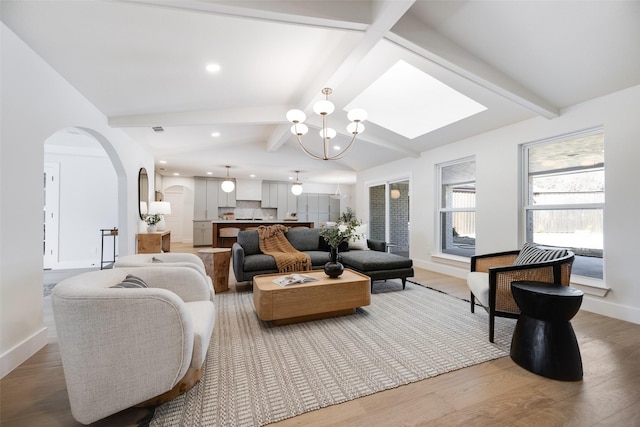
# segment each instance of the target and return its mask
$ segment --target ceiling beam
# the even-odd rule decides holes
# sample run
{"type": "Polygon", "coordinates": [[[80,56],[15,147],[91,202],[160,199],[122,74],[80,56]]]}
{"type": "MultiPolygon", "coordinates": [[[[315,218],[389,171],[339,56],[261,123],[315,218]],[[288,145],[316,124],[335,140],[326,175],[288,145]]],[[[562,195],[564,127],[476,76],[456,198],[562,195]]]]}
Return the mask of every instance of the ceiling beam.
{"type": "Polygon", "coordinates": [[[415,18],[407,15],[396,26],[387,36],[387,39],[432,62],[487,89],[524,107],[545,118],[552,119],[559,116],[558,108],[501,72],[440,35],[415,18]]]}
{"type": "MultiPolygon", "coordinates": [[[[327,80],[317,81],[309,85],[309,89],[302,98],[303,110],[308,112],[312,110],[312,104],[318,93],[325,87],[333,88],[337,87],[348,77],[363,58],[384,38],[387,33],[402,17],[416,0],[385,0],[375,2],[375,15],[372,20],[372,24],[365,31],[361,40],[333,72],[327,80]]],[[[290,130],[290,125],[280,125],[273,132],[267,141],[267,151],[277,151],[291,135],[290,130]]],[[[395,145],[390,143],[384,143],[385,148],[394,149],[395,145]]],[[[382,146],[382,141],[370,142],[382,146]]],[[[397,151],[404,151],[403,147],[397,147],[397,151]]]]}
{"type": "MultiPolygon", "coordinates": [[[[358,22],[348,17],[340,18],[318,17],[318,10],[326,9],[326,2],[294,2],[287,12],[286,3],[275,4],[268,2],[211,1],[177,0],[115,0],[120,2],[175,9],[243,18],[253,19],[318,27],[361,31],[365,31],[370,25],[366,22],[358,22]],[[308,15],[300,13],[304,8],[314,4],[322,6],[310,11],[308,15]],[[280,11],[273,10],[276,6],[280,7],[280,11]],[[264,9],[265,5],[271,9],[264,9]]],[[[368,13],[364,13],[363,9],[369,6],[367,2],[359,2],[352,5],[360,8],[351,15],[368,16],[368,13]]],[[[335,7],[332,12],[336,13],[341,10],[335,7]]]]}
{"type": "Polygon", "coordinates": [[[239,108],[235,109],[204,110],[196,111],[118,116],[108,117],[108,124],[113,127],[139,127],[162,126],[185,126],[219,124],[274,124],[281,123],[286,121],[284,114],[292,106],[278,105],[273,106],[239,108]]]}

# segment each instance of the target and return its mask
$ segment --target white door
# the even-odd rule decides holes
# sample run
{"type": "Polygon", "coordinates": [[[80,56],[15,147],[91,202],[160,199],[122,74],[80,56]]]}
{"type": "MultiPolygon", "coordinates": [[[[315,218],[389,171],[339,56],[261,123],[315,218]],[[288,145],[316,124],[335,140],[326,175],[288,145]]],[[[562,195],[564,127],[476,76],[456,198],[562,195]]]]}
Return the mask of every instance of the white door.
{"type": "Polygon", "coordinates": [[[59,214],[59,164],[51,163],[45,163],[44,171],[43,194],[43,268],[48,269],[54,268],[58,262],[59,214]]]}
{"type": "Polygon", "coordinates": [[[164,197],[164,201],[169,202],[171,206],[171,214],[164,215],[164,219],[166,224],[166,229],[171,231],[171,241],[178,242],[183,242],[184,238],[183,213],[184,196],[183,191],[184,187],[180,186],[173,186],[165,190],[164,197]]]}

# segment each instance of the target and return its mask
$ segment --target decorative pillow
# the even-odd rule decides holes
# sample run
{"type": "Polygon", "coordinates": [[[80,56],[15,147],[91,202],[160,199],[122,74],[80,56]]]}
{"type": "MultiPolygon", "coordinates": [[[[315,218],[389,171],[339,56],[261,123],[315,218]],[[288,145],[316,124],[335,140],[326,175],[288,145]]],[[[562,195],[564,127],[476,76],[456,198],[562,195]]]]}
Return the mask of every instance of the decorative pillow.
{"type": "Polygon", "coordinates": [[[152,256],[151,262],[154,263],[163,263],[164,261],[160,259],[159,259],[154,256],[153,258],[152,256]]]}
{"type": "Polygon", "coordinates": [[[359,237],[354,241],[349,241],[349,249],[368,250],[367,240],[368,234],[368,224],[363,224],[355,228],[355,234],[359,237]]]}
{"type": "Polygon", "coordinates": [[[545,249],[537,246],[533,243],[525,243],[518,256],[512,265],[522,265],[539,263],[554,260],[563,257],[567,255],[567,249],[545,249]]]}
{"type": "Polygon", "coordinates": [[[148,285],[140,278],[134,275],[128,274],[124,280],[121,283],[111,286],[111,288],[148,288],[148,285]]]}

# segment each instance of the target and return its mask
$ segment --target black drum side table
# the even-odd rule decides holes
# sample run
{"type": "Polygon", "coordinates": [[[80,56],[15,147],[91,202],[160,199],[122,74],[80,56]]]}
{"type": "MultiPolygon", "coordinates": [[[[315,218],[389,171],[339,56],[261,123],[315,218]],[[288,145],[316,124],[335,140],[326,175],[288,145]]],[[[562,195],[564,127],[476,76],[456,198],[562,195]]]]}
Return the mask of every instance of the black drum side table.
{"type": "Polygon", "coordinates": [[[575,334],[570,322],[580,308],[584,292],[571,287],[539,282],[523,281],[516,281],[511,284],[513,296],[521,311],[512,339],[510,354],[512,360],[525,369],[548,378],[565,381],[576,381],[582,379],[583,371],[581,355],[575,334]]]}

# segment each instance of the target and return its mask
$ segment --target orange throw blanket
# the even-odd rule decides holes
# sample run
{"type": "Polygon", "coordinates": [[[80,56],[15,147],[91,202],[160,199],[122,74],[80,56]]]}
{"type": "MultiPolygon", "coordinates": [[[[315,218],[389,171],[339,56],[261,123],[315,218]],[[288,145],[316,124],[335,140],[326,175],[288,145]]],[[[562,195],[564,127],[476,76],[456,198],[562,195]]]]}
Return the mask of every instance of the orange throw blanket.
{"type": "Polygon", "coordinates": [[[284,234],[289,228],[279,224],[269,226],[261,226],[258,228],[259,240],[259,247],[263,253],[274,257],[280,273],[282,273],[313,270],[310,258],[308,254],[301,252],[294,248],[284,234]]]}

